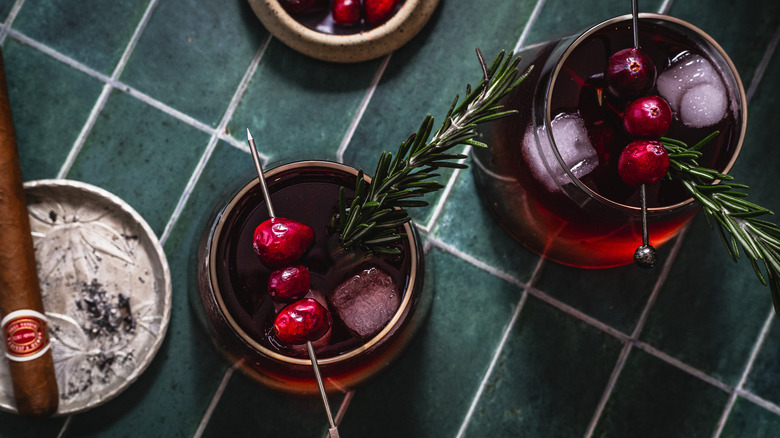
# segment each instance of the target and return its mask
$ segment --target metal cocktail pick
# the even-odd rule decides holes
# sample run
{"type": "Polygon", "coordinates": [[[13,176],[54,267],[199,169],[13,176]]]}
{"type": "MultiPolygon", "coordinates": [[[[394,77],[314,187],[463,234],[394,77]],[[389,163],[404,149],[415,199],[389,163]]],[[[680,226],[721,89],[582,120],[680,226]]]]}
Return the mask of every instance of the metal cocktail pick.
{"type": "MultiPolygon", "coordinates": [[[[314,349],[311,341],[307,341],[306,345],[308,353],[314,372],[315,376],[323,401],[329,423],[329,438],[339,438],[339,434],[332,415],[324,385],[320,372],[314,349]]],[[[269,191],[265,180],[261,162],[257,150],[254,139],[247,128],[247,136],[250,149],[258,175],[261,188],[269,215],[272,219],[275,215],[271,201],[269,191]]]]}
{"type": "MultiPolygon", "coordinates": [[[[649,245],[649,238],[647,218],[647,205],[646,184],[641,184],[640,189],[641,216],[642,226],[642,245],[637,248],[634,255],[635,264],[641,267],[650,268],[654,266],[656,262],[656,250],[653,246],[649,245]]],[[[634,49],[639,49],[638,15],[638,0],[632,0],[632,9],[634,49]]]]}

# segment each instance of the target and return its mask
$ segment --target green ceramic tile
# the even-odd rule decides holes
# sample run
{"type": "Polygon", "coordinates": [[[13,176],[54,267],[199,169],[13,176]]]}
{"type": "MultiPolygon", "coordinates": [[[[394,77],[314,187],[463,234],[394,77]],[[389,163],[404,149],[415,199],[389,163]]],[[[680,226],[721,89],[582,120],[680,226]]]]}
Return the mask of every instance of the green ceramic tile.
{"type": "MultiPolygon", "coordinates": [[[[536,20],[528,33],[524,46],[551,40],[560,37],[580,33],[589,27],[607,19],[617,16],[631,13],[631,3],[624,0],[614,0],[595,2],[585,2],[573,0],[548,0],[544,4],[536,20]]],[[[658,12],[663,2],[655,0],[653,1],[644,1],[639,3],[639,10],[643,12],[658,12]]]]}
{"type": "MultiPolygon", "coordinates": [[[[434,130],[440,125],[455,96],[465,94],[466,84],[475,84],[481,79],[481,71],[475,52],[476,47],[481,49],[488,63],[503,49],[513,49],[536,2],[525,0],[517,2],[495,2],[486,8],[482,3],[459,0],[441,2],[432,18],[423,30],[405,46],[394,53],[379,85],[346,151],[345,160],[373,172],[379,154],[383,151],[395,152],[402,141],[415,132],[426,115],[431,113],[435,119],[434,130]]],[[[431,208],[414,211],[413,217],[422,224],[429,220],[431,208]]],[[[434,204],[441,192],[425,197],[434,204]]],[[[443,181],[450,172],[444,172],[443,181]]]]}
{"type": "Polygon", "coordinates": [[[227,191],[235,186],[237,175],[248,174],[253,168],[245,153],[233,147],[220,143],[213,153],[171,234],[164,246],[172,274],[173,295],[173,311],[166,342],[151,367],[138,383],[130,387],[128,394],[98,410],[79,415],[72,421],[72,436],[101,436],[109,430],[132,431],[135,436],[192,436],[208,406],[228,364],[208,338],[204,329],[194,315],[193,307],[198,305],[194,295],[197,290],[195,266],[197,246],[213,212],[225,198],[227,191]]]}
{"type": "MultiPolygon", "coordinates": [[[[709,230],[702,217],[698,217],[687,241],[651,315],[644,338],[663,350],[679,356],[685,361],[732,384],[736,382],[745,367],[748,355],[771,306],[770,291],[757,280],[748,261],[743,258],[737,265],[729,260],[716,232],[709,230]]],[[[780,78],[780,58],[775,55],[750,106],[748,131],[743,150],[732,173],[738,181],[750,185],[750,199],[774,210],[780,209],[780,200],[775,183],[780,167],[780,156],[774,152],[776,142],[773,134],[764,127],[774,124],[776,119],[772,114],[775,101],[773,86],[780,78]]]]}
{"type": "Polygon", "coordinates": [[[749,86],[756,69],[780,22],[780,2],[769,0],[762,0],[751,2],[750,6],[729,0],[688,0],[683,2],[673,1],[669,14],[687,21],[702,29],[719,43],[733,61],[746,87],[749,86]]]}
{"type": "Polygon", "coordinates": [[[532,297],[525,304],[481,397],[466,431],[466,436],[480,437],[491,436],[515,436],[520,430],[524,436],[544,437],[581,436],[585,433],[603,393],[623,345],[618,340],[532,297]]]}
{"type": "Polygon", "coordinates": [[[0,437],[7,438],[12,438],[28,436],[58,436],[64,422],[65,418],[50,418],[46,419],[32,418],[27,418],[14,414],[3,411],[0,414],[0,424],[2,424],[2,429],[0,432],[0,437]]]}
{"type": "Polygon", "coordinates": [[[768,291],[755,278],[749,263],[734,264],[728,257],[716,232],[709,230],[703,217],[699,214],[692,224],[680,253],[649,315],[647,323],[641,335],[642,340],[700,370],[729,384],[737,384],[770,305],[768,291]]]}
{"type": "Polygon", "coordinates": [[[16,30],[78,61],[104,74],[110,75],[116,66],[131,38],[147,7],[149,0],[136,0],[124,2],[107,2],[99,0],[54,0],[50,1],[33,1],[25,2],[12,26],[16,30]]]}
{"type": "Polygon", "coordinates": [[[121,92],[115,91],[109,98],[94,127],[67,177],[87,182],[103,188],[122,198],[137,210],[146,220],[159,237],[208,142],[207,135],[121,92]]]}
{"type": "Polygon", "coordinates": [[[429,318],[410,347],[392,367],[372,381],[358,389],[340,428],[343,436],[398,437],[422,437],[455,436],[492,358],[501,336],[507,326],[521,295],[522,290],[435,248],[430,252],[435,259],[435,295],[429,318]]]}
{"type": "Polygon", "coordinates": [[[528,281],[540,258],[510,237],[498,224],[483,204],[474,184],[472,171],[466,170],[460,172],[456,183],[446,202],[445,206],[435,225],[433,232],[434,237],[446,244],[498,270],[506,273],[524,282],[528,281]]]}
{"type": "Polygon", "coordinates": [[[4,23],[7,17],[8,12],[9,13],[15,2],[12,0],[3,0],[1,1],[0,2],[0,20],[4,23]]]}
{"type": "Polygon", "coordinates": [[[312,59],[293,51],[274,38],[270,44],[242,100],[229,124],[230,131],[238,138],[244,139],[247,127],[252,131],[259,149],[274,160],[288,161],[298,159],[323,159],[336,160],[338,149],[379,67],[380,61],[372,61],[356,64],[335,64],[312,59]]]}
{"type": "Polygon", "coordinates": [[[670,256],[671,248],[677,240],[673,239],[666,245],[658,249],[658,264],[654,269],[644,270],[632,264],[612,269],[578,269],[557,264],[553,262],[546,262],[540,272],[534,287],[553,297],[622,332],[629,335],[633,332],[650,295],[663,269],[663,265],[670,256]]]}
{"type": "Polygon", "coordinates": [[[16,136],[24,180],[55,178],[104,86],[101,82],[67,66],[38,51],[9,38],[4,43],[3,54],[16,136]]]}
{"type": "MultiPolygon", "coordinates": [[[[249,431],[255,436],[302,438],[327,437],[328,421],[322,400],[319,396],[301,397],[278,392],[262,386],[257,382],[237,372],[232,377],[203,435],[205,437],[243,436],[249,431]]],[[[329,396],[329,404],[334,416],[338,410],[344,395],[336,394],[329,396]]]]}
{"type": "MultiPolygon", "coordinates": [[[[750,116],[749,130],[743,150],[738,161],[734,172],[740,179],[744,178],[751,187],[751,197],[775,211],[780,210],[780,195],[777,191],[776,179],[780,168],[780,158],[775,151],[776,145],[775,137],[771,129],[762,129],[762,127],[775,125],[776,119],[772,114],[772,109],[776,103],[776,94],[772,89],[780,78],[780,57],[776,53],[750,105],[750,116]]],[[[780,382],[775,371],[780,355],[780,328],[776,316],[768,335],[752,369],[746,387],[761,396],[780,405],[780,382]]],[[[768,290],[762,287],[764,295],[764,310],[767,315],[771,305],[768,290]]]]}
{"type": "Polygon", "coordinates": [[[163,0],[156,8],[134,51],[120,80],[204,123],[217,126],[255,53],[268,34],[253,14],[247,1],[216,2],[207,0],[163,0]]]}
{"type": "Polygon", "coordinates": [[[756,438],[771,437],[775,437],[780,429],[780,415],[769,411],[743,398],[738,398],[731,412],[723,430],[720,436],[723,438],[732,438],[751,437],[756,438]]]}
{"type": "Polygon", "coordinates": [[[594,436],[601,437],[708,437],[712,435],[728,399],[728,394],[691,375],[684,372],[640,350],[634,349],[630,354],[596,427],[594,436]]]}

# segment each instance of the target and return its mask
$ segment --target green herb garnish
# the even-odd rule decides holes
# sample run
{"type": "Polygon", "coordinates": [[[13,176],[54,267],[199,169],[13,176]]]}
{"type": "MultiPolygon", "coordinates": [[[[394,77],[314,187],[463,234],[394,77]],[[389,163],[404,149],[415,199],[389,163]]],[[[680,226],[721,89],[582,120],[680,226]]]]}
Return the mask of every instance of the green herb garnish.
{"type": "Polygon", "coordinates": [[[736,262],[740,256],[740,245],[751,263],[759,280],[770,287],[775,312],[780,316],[780,229],[776,224],[760,218],[774,213],[769,210],[746,200],[748,186],[733,182],[734,177],[700,166],[697,161],[702,154],[700,149],[718,135],[717,130],[692,147],[687,147],[686,143],[662,137],[661,142],[667,150],[670,160],[669,178],[680,181],[686,190],[702,208],[710,228],[716,228],[730,257],[736,262]],[[765,267],[766,277],[762,271],[760,265],[765,267]]]}
{"type": "Polygon", "coordinates": [[[436,191],[444,187],[434,179],[439,176],[435,171],[440,168],[467,168],[466,164],[458,162],[467,156],[447,151],[458,145],[486,147],[484,143],[475,140],[477,125],[516,113],[516,110],[505,110],[498,102],[523,80],[530,73],[530,68],[518,78],[520,57],[513,57],[511,51],[505,60],[501,51],[489,67],[485,63],[481,53],[477,48],[477,54],[483,73],[481,81],[473,90],[467,85],[465,99],[459,104],[456,96],[441,126],[429,141],[434,121],[430,114],[425,117],[417,132],[409,136],[400,146],[395,156],[387,152],[382,152],[370,183],[365,181],[363,171],[358,172],[354,199],[347,204],[345,189],[341,187],[336,225],[343,248],[362,248],[375,253],[397,253],[399,250],[388,245],[401,239],[403,235],[398,233],[398,227],[411,219],[405,208],[429,205],[426,201],[419,199],[427,193],[436,191]]]}

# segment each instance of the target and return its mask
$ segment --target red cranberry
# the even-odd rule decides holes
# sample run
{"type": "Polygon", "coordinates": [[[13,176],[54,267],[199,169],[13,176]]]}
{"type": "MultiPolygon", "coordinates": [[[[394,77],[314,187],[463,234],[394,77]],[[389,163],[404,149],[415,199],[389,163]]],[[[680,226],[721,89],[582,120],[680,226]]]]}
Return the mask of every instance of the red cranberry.
{"type": "Polygon", "coordinates": [[[273,329],[275,334],[279,340],[287,344],[296,345],[319,339],[327,333],[331,325],[331,319],[329,311],[322,305],[313,298],[305,298],[289,305],[283,308],[276,317],[274,322],[273,329]]]}
{"type": "Polygon", "coordinates": [[[298,259],[310,248],[314,241],[314,232],[312,228],[305,224],[293,220],[280,217],[273,217],[260,224],[255,230],[253,238],[253,244],[255,252],[266,266],[273,268],[289,265],[298,259]]]}
{"type": "Polygon", "coordinates": [[[279,0],[283,8],[291,14],[306,14],[322,10],[328,7],[328,0],[279,0]]]}
{"type": "Polygon", "coordinates": [[[616,96],[628,99],[632,99],[640,96],[644,94],[653,87],[656,77],[656,69],[651,59],[639,49],[633,48],[629,48],[617,52],[610,56],[605,76],[610,90],[616,96]]]}
{"type": "Polygon", "coordinates": [[[311,276],[307,267],[302,265],[296,265],[276,270],[270,273],[268,284],[268,293],[271,298],[277,301],[291,301],[299,299],[308,293],[311,281],[311,276]]]}
{"type": "Polygon", "coordinates": [[[365,17],[367,22],[372,25],[377,25],[387,21],[393,13],[398,2],[398,0],[364,0],[365,17]]]}
{"type": "Polygon", "coordinates": [[[361,15],[361,5],[359,0],[334,0],[332,4],[332,17],[335,24],[343,26],[353,26],[360,23],[361,15]]]}
{"type": "Polygon", "coordinates": [[[637,187],[643,184],[652,184],[664,177],[669,167],[669,158],[666,150],[660,142],[655,140],[637,140],[632,142],[624,149],[619,158],[618,163],[618,174],[625,183],[633,187],[637,187]]]}
{"type": "Polygon", "coordinates": [[[662,98],[658,96],[645,96],[637,99],[628,105],[624,113],[624,127],[627,133],[633,136],[638,137],[660,138],[665,135],[671,125],[672,119],[672,111],[668,103],[662,98]]]}

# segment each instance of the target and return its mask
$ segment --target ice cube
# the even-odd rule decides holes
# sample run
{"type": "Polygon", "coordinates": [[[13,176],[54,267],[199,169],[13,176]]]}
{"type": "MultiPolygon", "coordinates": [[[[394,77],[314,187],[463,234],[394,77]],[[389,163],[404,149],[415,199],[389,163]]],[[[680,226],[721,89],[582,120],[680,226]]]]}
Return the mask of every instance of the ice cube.
{"type": "MultiPolygon", "coordinates": [[[[598,165],[598,155],[596,150],[590,142],[584,122],[577,114],[562,113],[554,118],[551,123],[553,138],[563,161],[575,177],[580,178],[593,171],[598,165]]],[[[570,182],[570,178],[558,162],[546,134],[545,126],[540,126],[535,131],[532,127],[527,130],[523,142],[522,151],[524,158],[535,178],[539,181],[551,192],[561,191],[561,186],[570,182]],[[538,148],[536,143],[535,132],[539,143],[538,148]]]]}
{"type": "Polygon", "coordinates": [[[338,286],[331,297],[331,302],[338,316],[350,331],[361,338],[367,338],[379,332],[393,316],[400,305],[400,293],[389,274],[376,267],[370,267],[351,277],[338,286]]]}
{"type": "Polygon", "coordinates": [[[725,116],[727,105],[727,97],[724,90],[713,85],[709,84],[702,84],[690,89],[683,97],[681,102],[679,115],[681,120],[685,125],[697,128],[705,127],[713,125],[718,122],[725,116]]]}
{"type": "Polygon", "coordinates": [[[708,84],[725,89],[720,74],[707,59],[700,55],[688,52],[685,52],[674,59],[670,67],[661,73],[657,78],[656,85],[659,95],[667,101],[675,112],[679,111],[681,102],[685,94],[694,87],[704,84],[708,84]]]}

